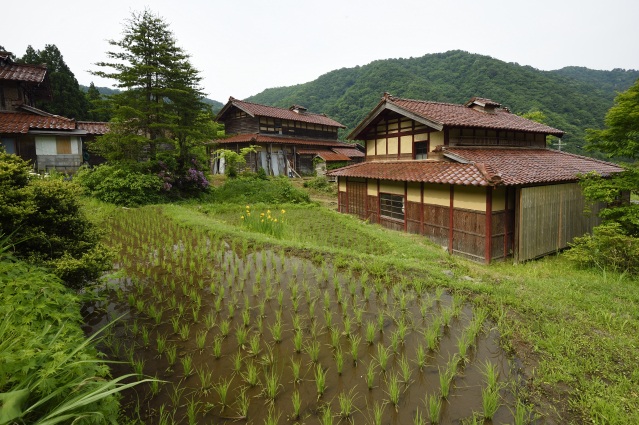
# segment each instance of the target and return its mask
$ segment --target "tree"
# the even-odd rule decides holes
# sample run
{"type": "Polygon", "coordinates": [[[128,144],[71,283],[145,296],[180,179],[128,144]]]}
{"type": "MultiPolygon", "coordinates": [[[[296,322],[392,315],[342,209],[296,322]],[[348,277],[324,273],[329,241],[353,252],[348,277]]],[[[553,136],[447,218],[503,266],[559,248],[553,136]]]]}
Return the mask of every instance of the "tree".
{"type": "Polygon", "coordinates": [[[79,119],[85,119],[89,118],[89,103],[85,95],[80,88],[78,82],[73,73],[64,61],[62,54],[55,45],[47,44],[43,50],[35,50],[30,44],[27,48],[25,54],[18,62],[29,64],[46,64],[49,72],[49,76],[52,90],[52,100],[40,101],[36,103],[38,107],[51,113],[67,117],[79,119]]]}
{"type": "Polygon", "coordinates": [[[110,160],[138,161],[147,157],[152,160],[167,156],[165,151],[162,155],[160,147],[170,145],[176,150],[173,156],[180,171],[184,172],[191,167],[195,151],[214,135],[210,107],[202,101],[204,97],[199,86],[201,79],[197,70],[190,64],[188,55],[179,47],[173,34],[163,19],[146,10],[139,13],[134,12],[125,25],[122,39],[109,41],[110,45],[118,49],[106,53],[111,61],[96,64],[106,70],[93,72],[99,76],[114,79],[123,91],[110,97],[114,117],[110,135],[104,136],[112,140],[106,143],[110,151],[99,152],[110,160]],[[123,143],[137,145],[137,149],[117,147],[123,143]]]}
{"type": "Polygon", "coordinates": [[[111,118],[111,112],[109,108],[108,102],[96,87],[92,81],[87,90],[86,94],[86,98],[89,105],[88,118],[94,121],[109,121],[111,118]]]}

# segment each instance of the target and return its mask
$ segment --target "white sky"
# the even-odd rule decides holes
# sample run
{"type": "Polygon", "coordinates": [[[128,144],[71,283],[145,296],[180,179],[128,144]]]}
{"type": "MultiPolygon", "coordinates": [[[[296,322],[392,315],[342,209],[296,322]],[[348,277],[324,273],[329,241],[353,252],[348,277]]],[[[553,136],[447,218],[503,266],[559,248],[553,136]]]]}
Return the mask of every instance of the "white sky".
{"type": "Polygon", "coordinates": [[[267,88],[304,83],[332,70],[366,64],[377,59],[413,57],[459,49],[545,70],[556,69],[570,65],[609,70],[614,68],[639,69],[639,1],[635,0],[420,0],[234,0],[158,0],[154,1],[122,0],[95,1],[88,0],[34,1],[12,1],[2,5],[3,17],[0,27],[0,45],[21,57],[29,44],[40,50],[46,44],[55,44],[80,83],[86,85],[92,81],[98,86],[111,86],[113,81],[100,79],[87,72],[96,69],[95,62],[108,59],[104,53],[110,47],[106,40],[120,38],[124,22],[132,13],[147,7],[168,22],[180,46],[191,55],[191,63],[200,70],[207,97],[226,103],[230,95],[241,99],[258,93],[267,88]]]}

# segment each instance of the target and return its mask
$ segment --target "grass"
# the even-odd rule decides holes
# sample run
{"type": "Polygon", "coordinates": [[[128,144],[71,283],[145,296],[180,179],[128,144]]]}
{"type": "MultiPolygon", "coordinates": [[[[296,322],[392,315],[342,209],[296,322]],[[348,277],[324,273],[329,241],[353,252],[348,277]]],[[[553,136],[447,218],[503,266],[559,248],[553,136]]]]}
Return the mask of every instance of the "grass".
{"type": "MultiPolygon", "coordinates": [[[[280,249],[309,259],[320,258],[339,267],[347,266],[361,275],[366,273],[376,292],[370,297],[382,299],[389,293],[385,289],[384,276],[417,276],[431,287],[441,288],[424,312],[426,326],[431,310],[437,317],[438,306],[449,293],[461,293],[471,302],[488,311],[500,334],[502,344],[535,371],[528,376],[529,389],[526,398],[535,402],[552,421],[562,423],[611,422],[625,424],[639,423],[639,395],[634,389],[639,387],[639,378],[636,336],[639,332],[639,286],[635,278],[599,270],[580,270],[560,255],[522,264],[497,263],[488,267],[448,256],[419,236],[389,231],[316,206],[285,206],[287,218],[286,228],[280,240],[240,226],[237,206],[216,204],[192,205],[173,205],[160,206],[164,219],[204,231],[225,234],[229,239],[248,240],[252,247],[280,249]]],[[[438,348],[441,329],[432,329],[433,352],[438,348]]],[[[431,348],[426,336],[424,348],[431,348]]]]}

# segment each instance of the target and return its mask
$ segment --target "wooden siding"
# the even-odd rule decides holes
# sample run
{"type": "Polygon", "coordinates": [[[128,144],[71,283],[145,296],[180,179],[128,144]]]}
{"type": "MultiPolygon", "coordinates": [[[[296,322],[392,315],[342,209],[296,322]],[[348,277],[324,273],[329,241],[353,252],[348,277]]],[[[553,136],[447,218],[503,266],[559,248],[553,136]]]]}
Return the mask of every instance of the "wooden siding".
{"type": "Polygon", "coordinates": [[[347,181],[346,185],[347,189],[346,191],[347,197],[347,213],[355,215],[364,220],[366,219],[366,208],[367,186],[366,182],[347,181]]]}
{"type": "Polygon", "coordinates": [[[485,260],[486,214],[482,212],[459,209],[453,209],[453,253],[478,261],[485,260]]]}
{"type": "Polygon", "coordinates": [[[224,122],[225,128],[225,133],[228,135],[236,134],[255,133],[259,132],[259,121],[257,117],[246,116],[241,118],[234,118],[228,119],[224,122]]]}
{"type": "Polygon", "coordinates": [[[583,213],[587,202],[582,194],[581,189],[577,183],[565,184],[524,188],[520,189],[519,206],[519,213],[517,218],[518,232],[517,236],[518,244],[517,261],[523,261],[535,258],[567,247],[574,237],[590,232],[599,222],[597,215],[598,208],[589,216],[583,213]]]}
{"type": "Polygon", "coordinates": [[[423,234],[435,243],[442,246],[447,246],[448,243],[450,208],[444,206],[428,204],[424,204],[423,215],[424,213],[423,224],[424,222],[423,234]]]}

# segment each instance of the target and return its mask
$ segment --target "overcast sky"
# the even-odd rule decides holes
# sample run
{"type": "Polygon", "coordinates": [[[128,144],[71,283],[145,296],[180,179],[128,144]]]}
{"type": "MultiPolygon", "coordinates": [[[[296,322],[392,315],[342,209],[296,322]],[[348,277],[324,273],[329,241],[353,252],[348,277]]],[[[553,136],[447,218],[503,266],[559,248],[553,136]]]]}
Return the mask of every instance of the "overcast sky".
{"type": "Polygon", "coordinates": [[[29,44],[40,50],[47,44],[55,44],[80,83],[86,85],[92,81],[99,86],[111,86],[113,82],[90,75],[89,71],[97,69],[95,63],[106,59],[107,39],[120,39],[124,21],[134,12],[148,8],[168,22],[179,44],[191,57],[192,64],[200,70],[207,97],[226,103],[230,95],[241,99],[258,93],[267,88],[304,83],[332,70],[366,64],[377,59],[413,57],[459,49],[545,70],[550,70],[572,65],[605,70],[616,68],[639,69],[639,0],[499,0],[420,0],[240,0],[165,0],[51,1],[36,0],[27,2],[13,1],[3,4],[0,45],[21,57],[29,44]]]}

